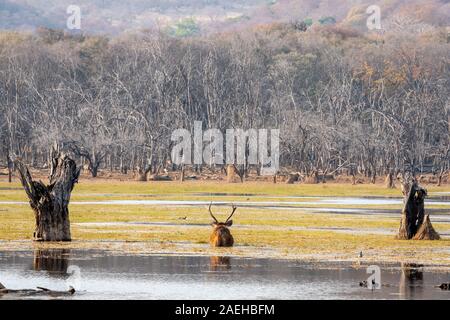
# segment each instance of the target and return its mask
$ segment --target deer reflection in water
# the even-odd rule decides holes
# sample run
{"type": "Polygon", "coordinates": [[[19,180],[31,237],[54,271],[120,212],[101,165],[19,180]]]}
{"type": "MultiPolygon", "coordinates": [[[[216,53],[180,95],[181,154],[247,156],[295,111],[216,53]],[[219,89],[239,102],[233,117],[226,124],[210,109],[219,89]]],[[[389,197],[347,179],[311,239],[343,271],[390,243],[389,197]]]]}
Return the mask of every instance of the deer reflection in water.
{"type": "Polygon", "coordinates": [[[231,269],[231,261],[230,257],[224,256],[211,256],[210,259],[210,271],[216,272],[217,271],[226,271],[231,269]]]}

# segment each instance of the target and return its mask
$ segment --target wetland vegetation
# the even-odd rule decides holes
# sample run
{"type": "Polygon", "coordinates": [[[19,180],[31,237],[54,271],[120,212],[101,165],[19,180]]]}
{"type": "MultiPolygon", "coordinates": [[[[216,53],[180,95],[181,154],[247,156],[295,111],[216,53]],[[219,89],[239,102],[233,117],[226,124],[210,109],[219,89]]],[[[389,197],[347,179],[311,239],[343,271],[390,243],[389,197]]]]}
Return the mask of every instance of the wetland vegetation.
{"type": "Polygon", "coordinates": [[[442,240],[434,241],[405,241],[393,239],[398,229],[402,204],[379,204],[371,202],[364,204],[364,200],[400,198],[398,189],[387,189],[381,185],[322,184],[312,185],[292,185],[265,183],[226,184],[212,181],[162,182],[114,182],[107,180],[82,179],[74,190],[70,211],[73,241],[69,243],[32,243],[33,216],[25,194],[18,183],[0,182],[0,217],[0,249],[8,250],[37,248],[38,247],[108,249],[115,251],[139,253],[190,254],[211,255],[219,251],[230,255],[260,257],[296,258],[316,260],[330,260],[361,261],[357,254],[362,251],[364,261],[385,261],[390,262],[407,261],[450,266],[449,246],[450,242],[450,201],[441,195],[450,191],[448,186],[429,188],[430,199],[439,199],[439,205],[433,205],[432,201],[427,202],[426,210],[432,212],[432,219],[437,231],[443,235],[442,240]],[[230,203],[235,203],[242,207],[234,217],[233,234],[236,244],[234,248],[213,249],[209,247],[208,241],[211,230],[207,207],[210,201],[218,204],[218,217],[226,219],[230,203]],[[112,199],[119,200],[166,200],[161,203],[151,203],[102,204],[112,199]],[[357,204],[331,204],[317,200],[344,199],[358,199],[357,204]],[[333,212],[332,208],[340,208],[343,212],[333,212]]]}

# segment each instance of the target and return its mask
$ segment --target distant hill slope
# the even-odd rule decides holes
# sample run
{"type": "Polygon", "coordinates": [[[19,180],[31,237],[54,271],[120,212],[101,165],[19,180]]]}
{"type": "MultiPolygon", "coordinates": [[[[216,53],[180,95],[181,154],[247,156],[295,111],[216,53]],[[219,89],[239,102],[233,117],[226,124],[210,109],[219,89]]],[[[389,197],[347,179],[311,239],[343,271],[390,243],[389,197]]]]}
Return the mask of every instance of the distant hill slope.
{"type": "MultiPolygon", "coordinates": [[[[207,33],[230,30],[264,23],[283,22],[308,19],[309,22],[317,23],[334,21],[356,28],[364,28],[367,17],[365,10],[369,5],[378,4],[382,10],[382,20],[387,28],[403,24],[422,24],[428,26],[448,26],[450,19],[450,0],[128,0],[76,0],[82,11],[82,29],[87,32],[113,34],[129,30],[153,28],[165,29],[179,35],[188,35],[192,33],[207,33]]],[[[38,27],[65,28],[67,16],[66,7],[75,2],[71,0],[0,0],[0,29],[32,30],[38,27]]]]}

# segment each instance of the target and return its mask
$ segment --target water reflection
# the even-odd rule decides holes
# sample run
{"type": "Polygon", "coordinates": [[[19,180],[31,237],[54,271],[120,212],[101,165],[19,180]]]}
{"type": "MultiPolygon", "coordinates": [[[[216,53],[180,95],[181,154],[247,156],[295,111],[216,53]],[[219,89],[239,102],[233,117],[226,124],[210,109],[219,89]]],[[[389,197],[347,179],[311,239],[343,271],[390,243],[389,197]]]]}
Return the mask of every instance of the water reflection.
{"type": "Polygon", "coordinates": [[[450,299],[450,291],[442,290],[435,286],[449,282],[449,270],[429,272],[426,266],[407,264],[379,264],[383,286],[378,290],[370,290],[357,285],[363,279],[367,279],[366,263],[356,267],[344,262],[325,263],[288,260],[260,259],[220,256],[178,256],[136,255],[97,250],[59,250],[16,251],[0,251],[0,282],[6,287],[12,289],[35,288],[39,286],[63,292],[67,290],[70,266],[78,266],[80,271],[80,289],[69,299],[215,299],[219,300],[236,299],[450,299]]]}
{"type": "Polygon", "coordinates": [[[421,288],[423,285],[423,265],[419,264],[411,263],[401,263],[401,272],[399,288],[399,292],[400,296],[405,297],[403,298],[410,299],[419,298],[416,291],[419,291],[419,295],[421,294],[421,290],[416,290],[417,288],[421,288]]]}
{"type": "Polygon", "coordinates": [[[69,264],[70,256],[70,249],[35,249],[34,254],[32,270],[37,271],[47,271],[50,276],[57,276],[66,275],[69,264]]]}
{"type": "Polygon", "coordinates": [[[219,271],[227,271],[231,269],[231,261],[230,257],[224,256],[211,256],[210,259],[210,271],[216,272],[219,271]]]}

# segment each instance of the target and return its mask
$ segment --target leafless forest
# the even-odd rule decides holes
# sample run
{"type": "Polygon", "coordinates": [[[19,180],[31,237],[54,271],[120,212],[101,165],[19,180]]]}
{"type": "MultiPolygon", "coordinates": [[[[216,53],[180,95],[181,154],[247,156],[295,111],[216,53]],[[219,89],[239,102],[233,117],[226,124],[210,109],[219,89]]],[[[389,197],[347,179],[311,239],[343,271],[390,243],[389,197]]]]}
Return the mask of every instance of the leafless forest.
{"type": "Polygon", "coordinates": [[[274,23],[269,25],[252,27],[238,32],[182,38],[176,38],[160,33],[131,33],[113,37],[72,35],[49,29],[40,29],[37,33],[0,32],[0,163],[6,167],[10,153],[36,168],[48,167],[51,146],[55,143],[71,152],[85,163],[94,178],[100,170],[127,171],[143,169],[154,172],[163,168],[170,170],[177,169],[169,163],[172,131],[178,128],[192,128],[195,120],[203,121],[204,128],[269,128],[280,128],[280,163],[283,169],[308,174],[317,170],[329,173],[358,173],[370,177],[405,171],[426,172],[441,175],[450,169],[449,36],[445,27],[420,32],[400,31],[379,33],[362,33],[339,26],[319,26],[309,29],[302,23],[274,23]]]}

